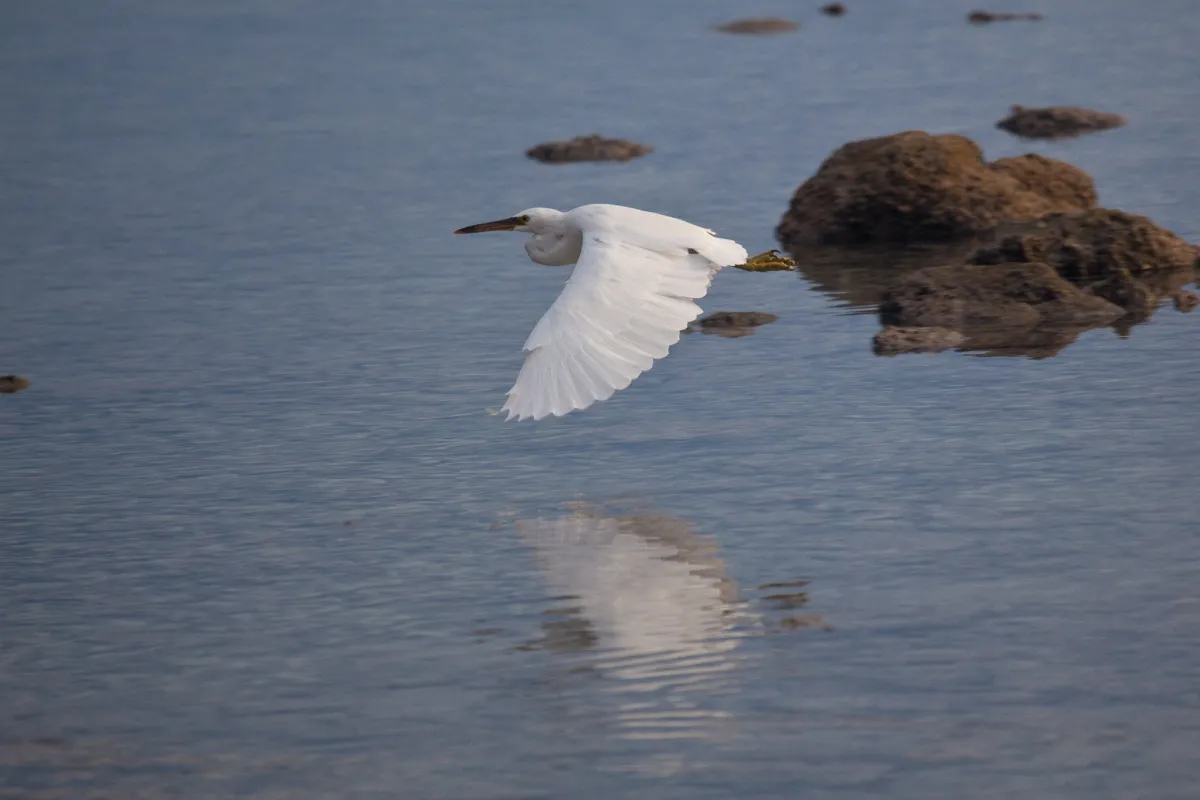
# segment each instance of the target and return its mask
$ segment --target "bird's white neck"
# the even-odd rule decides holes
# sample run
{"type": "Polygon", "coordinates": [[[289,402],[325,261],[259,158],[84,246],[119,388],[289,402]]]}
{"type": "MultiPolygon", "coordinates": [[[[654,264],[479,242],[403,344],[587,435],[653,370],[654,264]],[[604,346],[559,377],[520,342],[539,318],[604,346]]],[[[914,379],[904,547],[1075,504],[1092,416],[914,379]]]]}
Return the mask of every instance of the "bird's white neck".
{"type": "Polygon", "coordinates": [[[531,234],[525,243],[525,248],[531,260],[539,264],[550,266],[562,266],[576,263],[581,253],[582,245],[582,232],[564,218],[568,215],[560,215],[556,220],[540,219],[535,227],[531,225],[531,234]]]}

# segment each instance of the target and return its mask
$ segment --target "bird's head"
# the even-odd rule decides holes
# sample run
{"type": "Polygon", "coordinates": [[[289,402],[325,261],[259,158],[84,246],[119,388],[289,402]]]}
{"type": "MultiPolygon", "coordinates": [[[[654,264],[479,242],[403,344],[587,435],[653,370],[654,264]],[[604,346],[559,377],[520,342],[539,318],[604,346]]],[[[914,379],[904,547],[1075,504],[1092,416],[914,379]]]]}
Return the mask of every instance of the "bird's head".
{"type": "Polygon", "coordinates": [[[550,229],[563,215],[560,211],[546,208],[531,208],[508,218],[472,225],[456,230],[455,234],[469,234],[496,231],[510,231],[540,233],[550,229]]]}

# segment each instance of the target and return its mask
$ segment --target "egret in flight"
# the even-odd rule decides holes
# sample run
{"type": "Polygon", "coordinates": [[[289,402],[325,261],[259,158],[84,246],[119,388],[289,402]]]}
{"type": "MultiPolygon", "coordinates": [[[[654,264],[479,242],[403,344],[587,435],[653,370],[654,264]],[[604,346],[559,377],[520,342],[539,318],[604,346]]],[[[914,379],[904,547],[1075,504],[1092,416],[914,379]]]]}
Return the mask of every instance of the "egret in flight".
{"type": "Polygon", "coordinates": [[[702,312],[693,300],[704,297],[715,273],[725,266],[755,271],[791,270],[796,264],[773,250],[748,259],[746,249],[732,240],[718,238],[714,232],[671,217],[622,206],[593,203],[565,212],[535,207],[508,218],[461,228],[455,235],[507,230],[530,233],[524,245],[531,260],[544,266],[576,265],[560,296],[536,325],[524,345],[525,361],[503,407],[508,419],[541,418],[583,409],[625,388],[680,340],[680,332],[702,312]]]}

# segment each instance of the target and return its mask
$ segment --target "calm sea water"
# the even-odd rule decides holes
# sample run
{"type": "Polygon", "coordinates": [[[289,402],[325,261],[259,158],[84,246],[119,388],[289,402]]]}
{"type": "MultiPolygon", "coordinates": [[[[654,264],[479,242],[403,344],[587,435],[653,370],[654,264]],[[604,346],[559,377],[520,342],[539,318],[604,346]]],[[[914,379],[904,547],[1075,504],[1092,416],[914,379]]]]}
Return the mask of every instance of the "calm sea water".
{"type": "Polygon", "coordinates": [[[1097,329],[1046,361],[947,355],[877,359],[868,348],[877,323],[797,275],[722,273],[705,308],[774,312],[780,320],[740,339],[692,335],[628,390],[580,415],[519,426],[491,416],[520,366],[520,343],[559,290],[564,273],[532,266],[514,236],[450,237],[452,229],[532,207],[611,201],[678,215],[765,250],[792,190],[844,141],[916,128],[975,137],[991,158],[1033,150],[1072,161],[1095,176],[1104,205],[1144,214],[1200,242],[1199,17],[1188,0],[1030,2],[1044,22],[969,27],[964,3],[861,0],[840,20],[791,3],[672,2],[567,4],[116,0],[51,1],[0,9],[0,370],[29,376],[33,388],[0,400],[0,797],[220,797],[687,798],[765,797],[1192,798],[1200,781],[1200,558],[1195,489],[1198,319],[1164,309],[1125,339],[1097,329]],[[1067,142],[1025,144],[991,127],[1014,104],[1078,104],[1129,115],[1127,128],[1067,142]],[[522,157],[533,143],[594,131],[649,142],[657,152],[629,163],[548,167],[522,157]],[[772,38],[721,37],[709,26],[749,12],[800,17],[800,32],[772,38]]]}

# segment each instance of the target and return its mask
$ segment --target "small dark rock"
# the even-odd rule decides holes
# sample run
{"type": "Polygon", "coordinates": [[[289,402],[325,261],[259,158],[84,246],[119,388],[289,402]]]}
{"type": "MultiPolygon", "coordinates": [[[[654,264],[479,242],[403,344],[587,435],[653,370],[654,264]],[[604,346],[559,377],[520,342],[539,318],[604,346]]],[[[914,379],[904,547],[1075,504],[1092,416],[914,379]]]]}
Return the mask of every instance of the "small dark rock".
{"type": "Polygon", "coordinates": [[[708,334],[716,334],[732,338],[736,338],[753,334],[756,327],[771,323],[778,319],[777,315],[764,312],[736,312],[723,311],[712,313],[693,322],[689,328],[689,332],[695,330],[708,334]]]}
{"type": "Polygon", "coordinates": [[[820,9],[822,13],[831,16],[840,16],[846,13],[847,10],[845,5],[841,3],[836,2],[827,4],[820,9]]]}
{"type": "Polygon", "coordinates": [[[964,343],[966,338],[961,332],[947,328],[935,327],[902,327],[892,326],[883,329],[873,338],[872,345],[875,355],[890,356],[905,353],[938,352],[956,347],[964,343]]]}
{"type": "Polygon", "coordinates": [[[979,25],[999,21],[1004,21],[1025,20],[1034,21],[1043,19],[1043,15],[1039,13],[1016,13],[990,12],[983,10],[977,10],[969,13],[967,18],[970,23],[979,25]]]}
{"type": "Polygon", "coordinates": [[[1134,278],[1128,270],[1122,269],[1101,282],[1093,285],[1091,289],[1092,293],[1124,309],[1132,321],[1142,321],[1149,318],[1157,307],[1158,297],[1147,284],[1134,278]]]}
{"type": "Polygon", "coordinates": [[[595,161],[627,161],[644,155],[653,151],[652,147],[627,140],[607,138],[594,134],[589,136],[581,136],[565,141],[556,141],[540,144],[528,150],[526,156],[544,163],[561,163],[595,161]]]}
{"type": "Polygon", "coordinates": [[[29,380],[23,377],[16,375],[4,375],[0,377],[0,393],[10,394],[18,392],[28,388],[32,384],[29,380]]]}
{"type": "Polygon", "coordinates": [[[1123,126],[1128,122],[1125,117],[1111,113],[1076,107],[1058,107],[1028,108],[1018,105],[1013,105],[1009,116],[996,123],[996,127],[1023,138],[1038,139],[1058,139],[1075,137],[1086,133],[1111,129],[1123,126]]]}
{"type": "Polygon", "coordinates": [[[1183,313],[1189,313],[1200,305],[1200,296],[1188,290],[1180,289],[1172,295],[1173,304],[1176,310],[1183,313]]]}
{"type": "Polygon", "coordinates": [[[823,162],[816,173],[797,188],[775,234],[788,249],[819,244],[844,244],[946,242],[981,234],[1008,220],[1034,220],[1052,212],[1083,211],[1096,205],[1096,193],[1091,177],[1071,164],[1032,154],[987,163],[977,143],[954,134],[933,135],[918,130],[853,142],[839,148],[823,162]]]}
{"type": "Polygon", "coordinates": [[[810,629],[828,632],[834,630],[833,626],[825,622],[824,618],[819,614],[800,614],[783,617],[779,622],[779,627],[784,630],[810,629]]]}
{"type": "Polygon", "coordinates": [[[799,28],[799,24],[793,21],[777,18],[749,18],[733,21],[717,26],[716,30],[726,33],[749,35],[766,35],[793,31],[799,28]]]}

